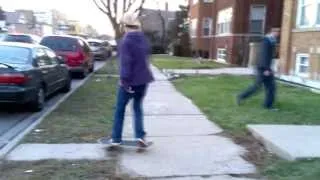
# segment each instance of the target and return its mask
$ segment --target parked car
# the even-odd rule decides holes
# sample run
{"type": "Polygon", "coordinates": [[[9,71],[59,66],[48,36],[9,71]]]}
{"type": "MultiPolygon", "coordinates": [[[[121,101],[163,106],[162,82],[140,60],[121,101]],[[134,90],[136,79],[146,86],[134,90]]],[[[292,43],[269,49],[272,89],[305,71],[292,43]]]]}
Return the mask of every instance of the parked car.
{"type": "Polygon", "coordinates": [[[86,41],[89,43],[89,44],[95,59],[98,60],[105,60],[111,56],[112,52],[111,46],[110,46],[108,42],[95,39],[90,39],[86,41]]]}
{"type": "Polygon", "coordinates": [[[81,77],[84,78],[90,73],[94,71],[94,58],[88,43],[83,39],[80,37],[70,36],[50,35],[52,36],[47,36],[42,39],[40,43],[40,44],[45,46],[48,47],[53,50],[60,56],[64,57],[71,73],[80,73],[81,77]]]}
{"type": "Polygon", "coordinates": [[[116,40],[110,40],[109,43],[112,48],[113,51],[117,51],[117,44],[116,40]]]}
{"type": "Polygon", "coordinates": [[[23,43],[0,42],[0,103],[9,103],[28,104],[31,109],[35,111],[40,111],[44,105],[46,97],[58,91],[67,92],[71,89],[71,77],[62,57],[57,56],[53,51],[48,48],[43,46],[23,43]]]}
{"type": "Polygon", "coordinates": [[[3,41],[10,42],[17,42],[26,43],[35,44],[39,44],[39,43],[41,39],[39,36],[28,34],[8,34],[4,37],[3,41]]]}

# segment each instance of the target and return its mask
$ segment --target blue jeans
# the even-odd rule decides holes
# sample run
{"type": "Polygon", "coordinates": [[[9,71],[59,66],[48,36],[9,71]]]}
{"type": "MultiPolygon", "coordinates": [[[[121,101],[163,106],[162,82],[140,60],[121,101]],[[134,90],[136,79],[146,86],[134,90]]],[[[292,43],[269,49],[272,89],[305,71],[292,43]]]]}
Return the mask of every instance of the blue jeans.
{"type": "Polygon", "coordinates": [[[143,100],[145,96],[147,88],[147,85],[141,85],[139,86],[132,86],[132,91],[133,89],[134,93],[128,93],[124,88],[120,86],[118,89],[116,108],[114,117],[114,121],[112,134],[112,138],[114,142],[121,142],[122,140],[122,136],[123,126],[125,114],[126,107],[128,103],[132,98],[133,100],[134,122],[134,127],[135,137],[138,138],[144,138],[146,134],[144,130],[143,117],[143,112],[142,108],[143,104],[143,100]]]}
{"type": "Polygon", "coordinates": [[[274,75],[266,76],[263,74],[263,70],[258,70],[258,72],[256,78],[255,83],[238,96],[241,100],[244,100],[252,96],[258,92],[261,88],[262,85],[264,85],[265,91],[265,99],[263,107],[268,109],[273,108],[274,101],[275,99],[276,89],[276,85],[274,77],[274,75]]]}

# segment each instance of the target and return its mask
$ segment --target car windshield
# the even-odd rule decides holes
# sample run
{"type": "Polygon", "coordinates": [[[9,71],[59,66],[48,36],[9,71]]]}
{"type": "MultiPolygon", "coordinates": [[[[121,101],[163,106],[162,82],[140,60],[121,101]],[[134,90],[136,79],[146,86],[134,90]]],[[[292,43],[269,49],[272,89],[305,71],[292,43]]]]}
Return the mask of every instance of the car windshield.
{"type": "Polygon", "coordinates": [[[28,43],[32,43],[32,38],[30,36],[24,35],[7,35],[4,39],[4,41],[11,42],[17,42],[28,43]]]}
{"type": "Polygon", "coordinates": [[[40,44],[50,48],[51,49],[55,51],[69,51],[76,52],[77,50],[77,40],[71,38],[55,37],[46,37],[48,38],[44,38],[40,43],[40,44]]]}
{"type": "Polygon", "coordinates": [[[103,44],[96,42],[89,42],[89,45],[93,47],[99,47],[103,44]]]}
{"type": "Polygon", "coordinates": [[[31,50],[27,48],[10,46],[0,45],[0,63],[11,64],[26,64],[28,61],[30,56],[31,50]]]}

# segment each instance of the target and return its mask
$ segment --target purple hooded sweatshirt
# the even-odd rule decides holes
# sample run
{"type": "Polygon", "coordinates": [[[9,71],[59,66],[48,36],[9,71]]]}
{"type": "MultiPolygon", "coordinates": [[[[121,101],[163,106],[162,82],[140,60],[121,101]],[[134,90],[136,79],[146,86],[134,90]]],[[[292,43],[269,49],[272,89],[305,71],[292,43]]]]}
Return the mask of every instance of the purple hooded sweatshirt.
{"type": "Polygon", "coordinates": [[[123,38],[121,42],[120,41],[119,56],[120,76],[121,82],[125,87],[130,86],[137,86],[147,84],[154,80],[152,73],[150,69],[149,55],[150,51],[150,47],[145,37],[143,32],[128,32],[123,38]]]}

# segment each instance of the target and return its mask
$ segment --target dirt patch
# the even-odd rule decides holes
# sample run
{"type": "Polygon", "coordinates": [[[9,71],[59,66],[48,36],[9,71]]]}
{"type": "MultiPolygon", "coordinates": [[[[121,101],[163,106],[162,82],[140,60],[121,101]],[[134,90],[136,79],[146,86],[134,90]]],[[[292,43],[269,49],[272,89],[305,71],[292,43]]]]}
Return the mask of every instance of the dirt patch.
{"type": "MultiPolygon", "coordinates": [[[[231,139],[237,144],[245,148],[247,151],[242,157],[247,161],[252,163],[253,164],[259,169],[261,169],[266,166],[266,164],[272,160],[278,159],[273,155],[274,154],[268,152],[264,146],[257,140],[253,137],[251,133],[247,132],[246,136],[237,136],[224,132],[217,135],[221,136],[226,137],[231,139]]],[[[251,174],[249,175],[244,175],[245,177],[254,178],[260,178],[263,176],[260,174],[251,174]]]]}

